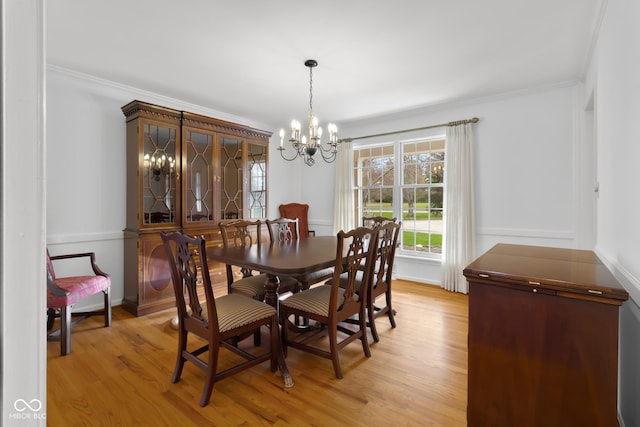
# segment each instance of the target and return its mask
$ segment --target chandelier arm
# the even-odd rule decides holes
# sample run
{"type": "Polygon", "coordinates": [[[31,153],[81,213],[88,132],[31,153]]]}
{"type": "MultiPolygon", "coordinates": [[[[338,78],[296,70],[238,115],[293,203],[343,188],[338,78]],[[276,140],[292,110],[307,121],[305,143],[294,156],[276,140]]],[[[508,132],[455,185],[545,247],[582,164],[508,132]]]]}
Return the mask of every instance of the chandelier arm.
{"type": "Polygon", "coordinates": [[[324,144],[319,143],[315,146],[317,147],[323,152],[330,153],[337,152],[337,147],[334,146],[329,144],[326,145],[324,144]]]}
{"type": "Polygon", "coordinates": [[[299,147],[297,150],[294,147],[294,153],[293,157],[289,158],[288,158],[284,155],[284,151],[286,151],[286,149],[282,147],[278,147],[277,149],[279,150],[282,158],[287,161],[292,161],[301,156],[301,151],[299,147]]]}
{"type": "Polygon", "coordinates": [[[337,154],[337,150],[328,150],[322,149],[321,148],[320,153],[324,161],[328,163],[331,163],[335,161],[337,154]],[[329,154],[324,154],[327,153],[329,154]]]}

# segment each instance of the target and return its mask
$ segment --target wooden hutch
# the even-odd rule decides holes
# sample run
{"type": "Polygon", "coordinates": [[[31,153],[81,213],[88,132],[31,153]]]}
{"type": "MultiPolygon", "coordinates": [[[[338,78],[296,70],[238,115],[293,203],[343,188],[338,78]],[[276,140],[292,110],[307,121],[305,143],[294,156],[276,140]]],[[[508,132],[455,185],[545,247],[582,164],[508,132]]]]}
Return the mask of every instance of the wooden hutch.
{"type": "Polygon", "coordinates": [[[619,308],[629,296],[593,251],[504,244],[499,243],[464,269],[469,285],[468,384],[468,426],[606,426],[617,427],[618,333],[619,308]]]}
{"type": "MultiPolygon", "coordinates": [[[[126,227],[124,231],[124,308],[138,316],[175,306],[175,302],[168,264],[160,235],[161,231],[181,231],[193,235],[205,235],[209,245],[221,245],[221,237],[217,224],[221,219],[266,217],[268,144],[271,133],[226,121],[137,101],[133,101],[122,107],[126,120],[126,162],[127,176],[126,227]]],[[[226,278],[223,265],[210,263],[212,284],[217,287],[226,287],[226,278]]]]}

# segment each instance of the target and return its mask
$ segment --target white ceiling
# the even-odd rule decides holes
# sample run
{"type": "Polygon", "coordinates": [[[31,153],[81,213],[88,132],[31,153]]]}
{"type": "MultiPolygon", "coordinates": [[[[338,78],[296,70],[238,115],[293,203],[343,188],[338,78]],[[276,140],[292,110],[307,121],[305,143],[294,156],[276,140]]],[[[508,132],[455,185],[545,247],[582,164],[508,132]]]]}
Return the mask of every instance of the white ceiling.
{"type": "Polygon", "coordinates": [[[579,80],[588,58],[603,0],[326,0],[311,2],[294,0],[52,0],[46,2],[46,45],[47,63],[262,123],[287,125],[292,118],[305,118],[309,101],[309,73],[303,62],[311,57],[320,63],[314,70],[313,108],[321,122],[346,122],[381,114],[579,80]]]}

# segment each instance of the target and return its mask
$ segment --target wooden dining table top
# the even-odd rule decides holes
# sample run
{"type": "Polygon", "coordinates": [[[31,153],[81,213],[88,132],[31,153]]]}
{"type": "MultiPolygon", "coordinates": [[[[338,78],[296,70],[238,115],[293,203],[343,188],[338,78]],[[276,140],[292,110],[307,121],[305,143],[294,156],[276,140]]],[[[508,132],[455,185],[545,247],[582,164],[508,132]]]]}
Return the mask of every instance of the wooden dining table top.
{"type": "Polygon", "coordinates": [[[235,265],[252,269],[276,276],[297,276],[334,266],[336,258],[337,240],[336,236],[312,236],[287,243],[264,243],[248,247],[212,247],[207,249],[207,258],[213,260],[227,264],[235,265]]]}

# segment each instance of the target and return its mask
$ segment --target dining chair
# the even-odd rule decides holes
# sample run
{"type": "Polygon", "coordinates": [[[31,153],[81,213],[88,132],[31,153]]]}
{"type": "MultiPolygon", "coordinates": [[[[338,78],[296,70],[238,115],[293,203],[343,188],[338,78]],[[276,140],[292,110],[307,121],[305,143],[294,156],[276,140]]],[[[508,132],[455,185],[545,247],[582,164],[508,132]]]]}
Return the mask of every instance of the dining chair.
{"type": "Polygon", "coordinates": [[[299,235],[299,218],[292,219],[290,218],[281,217],[272,221],[268,219],[265,221],[271,243],[289,243],[298,239],[299,235]]]}
{"type": "Polygon", "coordinates": [[[337,378],[343,378],[339,357],[339,351],[354,340],[360,340],[366,358],[371,355],[368,343],[366,329],[366,294],[367,286],[362,286],[358,293],[356,278],[359,270],[364,266],[364,274],[362,278],[365,282],[370,279],[378,245],[369,242],[377,242],[378,230],[360,227],[348,232],[340,231],[337,235],[337,244],[334,276],[327,283],[293,295],[280,301],[280,317],[283,349],[286,357],[289,346],[332,360],[334,371],[337,378]],[[322,327],[300,330],[290,319],[296,316],[311,319],[319,323],[322,327]],[[346,319],[357,315],[359,322],[355,329],[341,322],[346,319]],[[329,348],[315,340],[321,338],[328,333],[329,348]],[[340,286],[342,272],[346,274],[347,286],[340,286]]]}
{"type": "MultiPolygon", "coordinates": [[[[393,265],[398,244],[398,236],[402,223],[398,223],[387,221],[385,222],[378,222],[374,229],[378,230],[378,249],[373,269],[372,277],[367,295],[367,326],[371,331],[371,335],[376,343],[380,340],[374,319],[384,314],[388,316],[392,329],[396,327],[395,315],[396,313],[391,304],[391,283],[393,271],[393,265]],[[385,302],[384,306],[376,305],[376,299],[383,295],[385,296],[385,302]]],[[[340,286],[346,287],[348,283],[347,275],[343,273],[340,277],[340,286]]],[[[362,282],[364,275],[363,269],[356,274],[356,282],[362,282]]],[[[357,319],[346,319],[345,323],[358,323],[357,319]]]]}
{"type": "Polygon", "coordinates": [[[308,237],[311,235],[315,235],[315,230],[309,230],[308,220],[309,204],[293,203],[288,203],[279,205],[280,216],[286,218],[299,220],[299,227],[300,237],[308,237]]]}
{"type": "MultiPolygon", "coordinates": [[[[236,247],[240,247],[248,249],[254,245],[260,245],[262,242],[262,222],[259,220],[252,221],[248,220],[232,220],[228,221],[221,221],[219,225],[221,232],[224,248],[236,247]]],[[[233,266],[226,265],[227,280],[228,286],[228,293],[239,293],[261,301],[264,300],[265,292],[264,285],[267,279],[265,274],[261,273],[245,268],[241,268],[239,274],[242,278],[234,279],[235,275],[233,271],[233,266]]],[[[290,278],[284,278],[280,284],[279,292],[295,291],[298,286],[297,280],[290,278]]]]}
{"type": "MultiPolygon", "coordinates": [[[[393,268],[396,248],[397,248],[399,232],[401,228],[401,223],[388,222],[378,227],[378,247],[372,280],[369,281],[370,285],[370,289],[367,293],[367,325],[370,329],[375,342],[380,342],[375,323],[375,319],[380,316],[386,314],[392,327],[396,328],[395,315],[395,311],[392,306],[392,294],[391,289],[393,268]],[[385,302],[384,306],[376,305],[376,299],[383,295],[385,296],[385,302]]],[[[361,271],[356,279],[359,283],[359,286],[362,286],[363,273],[361,271]]],[[[341,278],[343,285],[346,285],[346,278],[341,278]]]]}
{"type": "MultiPolygon", "coordinates": [[[[228,220],[219,222],[224,248],[239,247],[247,249],[254,245],[259,246],[262,242],[262,223],[259,219],[254,221],[248,220],[228,220]]],[[[234,271],[234,266],[227,264],[226,270],[228,289],[228,294],[237,293],[260,301],[264,301],[266,293],[265,284],[267,280],[267,275],[244,267],[240,268],[238,273],[241,278],[235,279],[236,275],[234,271]]],[[[297,280],[291,277],[280,278],[279,293],[290,292],[297,292],[300,286],[297,280]]],[[[260,334],[256,333],[254,339],[255,345],[260,345],[260,334]]]]}
{"type": "MultiPolygon", "coordinates": [[[[282,217],[274,220],[266,220],[266,223],[271,243],[290,243],[298,240],[300,235],[299,230],[299,218],[291,219],[282,217]]],[[[330,267],[324,269],[308,273],[302,276],[297,276],[296,279],[300,284],[301,290],[307,290],[311,285],[328,280],[333,276],[334,268],[330,267]]]]}
{"type": "Polygon", "coordinates": [[[228,294],[215,298],[210,280],[204,236],[191,237],[179,232],[168,233],[160,232],[169,261],[178,314],[178,351],[176,363],[171,382],[176,384],[180,379],[185,362],[189,361],[205,372],[205,382],[199,406],[206,406],[210,400],[214,383],[236,373],[269,360],[271,364],[270,369],[274,373],[278,366],[278,357],[280,349],[277,312],[272,306],[238,294],[228,294]],[[241,349],[238,344],[241,340],[260,331],[264,325],[269,332],[270,342],[269,350],[256,354],[241,349]],[[245,359],[227,368],[218,372],[218,363],[222,347],[245,359]],[[190,332],[207,343],[195,349],[187,342],[190,332]],[[205,301],[201,303],[198,289],[204,288],[205,301]],[[206,359],[200,356],[208,352],[206,359]]]}
{"type": "Polygon", "coordinates": [[[71,351],[71,330],[74,325],[92,315],[104,314],[104,327],[110,327],[112,322],[110,285],[112,284],[110,276],[99,268],[96,262],[94,252],[65,254],[51,256],[47,249],[47,320],[48,340],[61,340],[61,355],[68,355],[71,351]],[[57,277],[54,270],[53,261],[78,259],[86,258],[93,273],[92,275],[81,275],[65,277],[57,277]],[[101,292],[103,293],[104,308],[96,311],[72,312],[73,305],[81,300],[101,292]],[[58,316],[60,320],[60,329],[52,330],[58,316]],[[80,317],[72,323],[72,316],[80,317]]]}
{"type": "Polygon", "coordinates": [[[362,226],[372,228],[385,224],[389,222],[397,222],[397,217],[389,218],[381,216],[362,216],[362,226]]]}

